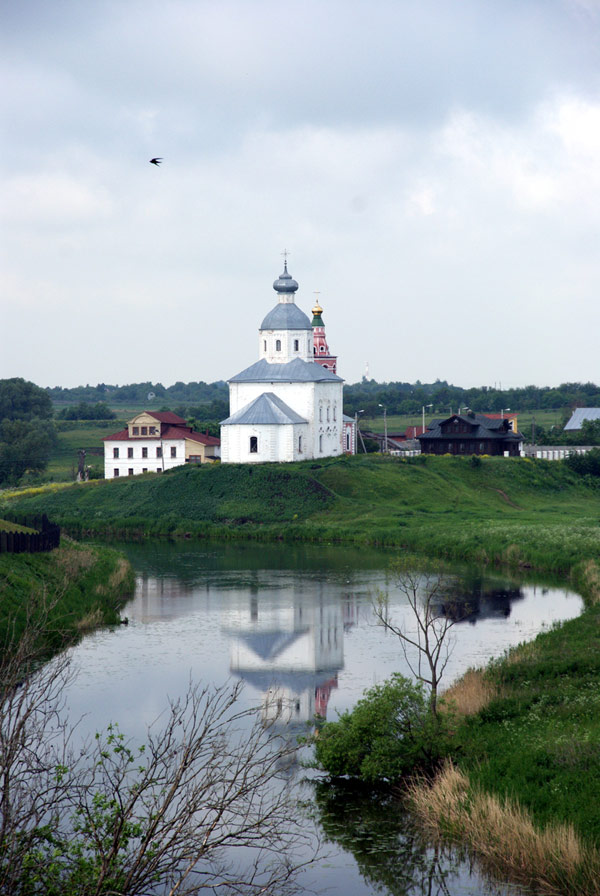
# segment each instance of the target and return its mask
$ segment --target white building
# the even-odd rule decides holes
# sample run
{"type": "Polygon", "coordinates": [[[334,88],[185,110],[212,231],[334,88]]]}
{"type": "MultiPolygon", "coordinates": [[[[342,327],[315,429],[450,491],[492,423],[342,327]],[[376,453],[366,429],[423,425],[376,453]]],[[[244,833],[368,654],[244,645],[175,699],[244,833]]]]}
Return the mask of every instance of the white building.
{"type": "Polygon", "coordinates": [[[258,361],[229,380],[230,416],[221,423],[221,457],[223,462],[274,462],[293,461],[338,455],[343,452],[343,380],[330,369],[314,361],[315,343],[311,321],[295,304],[295,295],[299,284],[288,274],[286,261],[283,272],[273,285],[279,301],[263,320],[259,330],[258,361]]]}
{"type": "Polygon", "coordinates": [[[144,411],[134,417],[124,429],[104,438],[105,475],[107,479],[153,472],[161,473],[174,467],[188,463],[213,462],[220,455],[220,439],[193,431],[182,418],[171,412],[144,411]]]}

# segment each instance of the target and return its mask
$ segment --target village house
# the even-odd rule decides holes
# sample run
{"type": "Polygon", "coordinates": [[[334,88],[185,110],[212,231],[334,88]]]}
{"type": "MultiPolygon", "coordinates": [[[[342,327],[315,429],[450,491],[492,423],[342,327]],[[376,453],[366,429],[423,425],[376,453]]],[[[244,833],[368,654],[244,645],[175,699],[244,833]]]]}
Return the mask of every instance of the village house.
{"type": "Polygon", "coordinates": [[[171,412],[143,411],[130,420],[124,429],[104,438],[105,479],[136,475],[149,472],[161,473],[168,469],[188,463],[197,464],[216,461],[220,455],[220,439],[193,431],[182,418],[171,412]]]}
{"type": "Polygon", "coordinates": [[[514,431],[512,421],[505,416],[477,414],[472,411],[465,414],[454,414],[442,420],[433,421],[423,433],[417,437],[423,454],[484,455],[520,456],[523,448],[523,436],[518,431],[514,431]]]}

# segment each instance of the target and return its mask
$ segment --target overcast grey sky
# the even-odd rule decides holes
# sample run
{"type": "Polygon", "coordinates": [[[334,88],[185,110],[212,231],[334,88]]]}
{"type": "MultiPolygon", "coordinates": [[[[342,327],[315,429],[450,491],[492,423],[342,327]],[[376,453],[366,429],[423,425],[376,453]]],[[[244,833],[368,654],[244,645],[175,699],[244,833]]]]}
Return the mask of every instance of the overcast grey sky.
{"type": "Polygon", "coordinates": [[[447,380],[461,386],[600,380],[600,0],[224,0],[4,0],[0,7],[2,94],[2,333],[0,377],[22,376],[44,386],[227,379],[256,360],[258,324],[277,299],[271,285],[283,267],[282,250],[290,250],[289,269],[300,285],[296,303],[309,314],[318,289],[331,350],[339,356],[339,373],[353,383],[365,373],[380,381],[447,380]],[[160,169],[147,162],[153,155],[165,158],[160,169]]]}

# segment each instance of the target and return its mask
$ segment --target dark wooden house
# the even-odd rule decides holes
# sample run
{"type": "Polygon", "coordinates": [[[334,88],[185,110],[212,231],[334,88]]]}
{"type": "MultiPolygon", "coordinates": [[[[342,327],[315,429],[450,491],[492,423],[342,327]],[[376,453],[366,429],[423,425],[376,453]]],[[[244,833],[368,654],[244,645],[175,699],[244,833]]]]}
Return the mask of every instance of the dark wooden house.
{"type": "Polygon", "coordinates": [[[513,431],[510,420],[506,418],[491,417],[471,412],[463,415],[455,414],[445,419],[433,421],[424,433],[418,436],[422,453],[426,454],[481,455],[520,456],[523,440],[521,433],[513,431]]]}

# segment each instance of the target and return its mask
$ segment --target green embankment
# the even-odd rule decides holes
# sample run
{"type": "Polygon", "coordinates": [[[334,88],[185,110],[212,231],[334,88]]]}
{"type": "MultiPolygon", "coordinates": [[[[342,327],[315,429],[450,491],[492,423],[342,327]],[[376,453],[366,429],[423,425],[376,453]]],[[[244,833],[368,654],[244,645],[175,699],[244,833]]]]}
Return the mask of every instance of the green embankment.
{"type": "Polygon", "coordinates": [[[157,535],[268,539],[282,538],[334,542],[340,541],[395,546],[432,556],[483,563],[526,566],[571,577],[577,586],[585,590],[589,562],[600,560],[600,489],[594,480],[577,477],[563,463],[522,459],[486,458],[475,465],[467,458],[425,457],[403,460],[368,455],[286,465],[222,465],[178,468],[165,474],[79,484],[53,491],[42,489],[13,493],[6,501],[14,511],[45,512],[74,535],[97,534],[134,538],[157,535]]]}
{"type": "Polygon", "coordinates": [[[63,537],[59,548],[48,553],[26,554],[0,554],[0,653],[11,648],[29,623],[42,624],[44,640],[36,646],[42,652],[50,653],[74,641],[85,630],[101,624],[113,624],[119,622],[119,608],[133,591],[134,579],[132,570],[121,554],[109,548],[94,546],[81,546],[63,537]]]}

